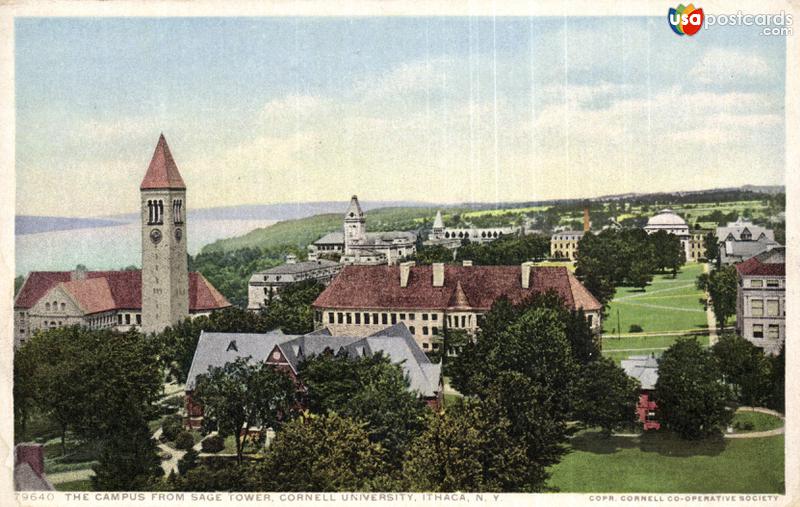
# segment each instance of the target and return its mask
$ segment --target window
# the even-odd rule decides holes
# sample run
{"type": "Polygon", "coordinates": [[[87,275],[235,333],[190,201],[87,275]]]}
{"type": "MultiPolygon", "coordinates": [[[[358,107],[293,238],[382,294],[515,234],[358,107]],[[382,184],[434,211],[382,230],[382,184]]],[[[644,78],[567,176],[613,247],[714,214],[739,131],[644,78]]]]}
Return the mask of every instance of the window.
{"type": "Polygon", "coordinates": [[[779,287],[779,281],[775,279],[773,280],[767,280],[766,285],[769,288],[775,288],[779,287]]]}
{"type": "Polygon", "coordinates": [[[348,324],[352,324],[352,314],[349,312],[347,312],[346,315],[346,323],[348,324]]]}
{"type": "Polygon", "coordinates": [[[136,323],[137,325],[141,325],[141,314],[136,314],[136,323]]]}
{"type": "Polygon", "coordinates": [[[755,317],[760,317],[764,315],[764,301],[761,299],[752,299],[751,302],[751,315],[755,317]]]}
{"type": "Polygon", "coordinates": [[[357,313],[359,312],[355,313],[355,324],[361,324],[361,313],[357,313]]]}
{"type": "Polygon", "coordinates": [[[341,312],[337,313],[338,324],[343,324],[343,318],[344,320],[343,314],[344,313],[341,312]]]}
{"type": "Polygon", "coordinates": [[[412,320],[411,321],[415,320],[415,315],[414,313],[410,313],[408,316],[408,320],[412,320]]]}
{"type": "Polygon", "coordinates": [[[328,312],[328,322],[331,324],[335,323],[334,322],[334,313],[332,312],[328,312]]]}
{"type": "Polygon", "coordinates": [[[364,324],[368,325],[369,323],[370,325],[370,314],[368,313],[364,313],[364,324]]]}
{"type": "Polygon", "coordinates": [[[391,315],[391,324],[393,325],[397,323],[397,314],[393,313],[391,315]]]}
{"type": "Polygon", "coordinates": [[[61,303],[60,308],[61,306],[61,311],[65,311],[65,307],[66,307],[65,303],[61,303]]]}
{"type": "Polygon", "coordinates": [[[422,320],[428,320],[428,315],[427,313],[423,313],[422,316],[422,320]]]}
{"type": "Polygon", "coordinates": [[[779,339],[779,325],[774,324],[770,324],[768,327],[768,335],[767,337],[772,340],[776,340],[779,339]]]}
{"type": "Polygon", "coordinates": [[[425,325],[422,329],[423,331],[423,335],[428,335],[429,333],[429,328],[426,326],[425,325]]]}
{"type": "Polygon", "coordinates": [[[423,344],[423,349],[428,350],[430,348],[429,343],[425,342],[423,344]]]}
{"type": "Polygon", "coordinates": [[[373,313],[372,316],[372,320],[373,324],[378,324],[379,322],[379,314],[377,313],[373,313]]]}
{"type": "Polygon", "coordinates": [[[779,301],[776,299],[767,299],[767,316],[771,317],[775,317],[779,316],[779,301]]]}
{"type": "Polygon", "coordinates": [[[406,320],[406,314],[404,313],[400,313],[399,315],[399,319],[402,320],[406,320]]]}
{"type": "Polygon", "coordinates": [[[125,317],[125,324],[129,325],[130,323],[131,325],[131,316],[130,314],[126,314],[125,317]]]}
{"type": "Polygon", "coordinates": [[[587,316],[589,327],[593,326],[593,315],[589,315],[587,316]]]}
{"type": "Polygon", "coordinates": [[[438,314],[432,314],[431,316],[431,320],[437,321],[438,319],[438,314]]]}
{"type": "Polygon", "coordinates": [[[382,313],[381,316],[381,323],[384,325],[388,324],[388,314],[384,313],[382,313]]]}
{"type": "Polygon", "coordinates": [[[432,326],[432,334],[436,335],[440,334],[439,333],[438,327],[434,326],[433,328],[432,326]]]}
{"type": "Polygon", "coordinates": [[[754,279],[750,281],[750,287],[755,288],[762,288],[763,286],[763,280],[759,279],[754,279]]]}
{"type": "Polygon", "coordinates": [[[763,338],[764,336],[763,329],[763,325],[761,324],[754,324],[753,327],[753,338],[763,338]]]}
{"type": "Polygon", "coordinates": [[[415,334],[415,328],[414,326],[410,326],[409,329],[409,331],[412,335],[415,334]]]}

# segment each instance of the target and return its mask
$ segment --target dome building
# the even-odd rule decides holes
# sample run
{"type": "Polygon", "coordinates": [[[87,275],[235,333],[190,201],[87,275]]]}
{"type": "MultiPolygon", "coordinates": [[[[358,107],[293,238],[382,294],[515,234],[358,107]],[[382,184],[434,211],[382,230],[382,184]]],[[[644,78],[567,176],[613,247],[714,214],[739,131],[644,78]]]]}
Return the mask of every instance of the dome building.
{"type": "Polygon", "coordinates": [[[685,255],[687,260],[692,259],[691,248],[691,243],[692,237],[689,226],[686,221],[671,209],[663,209],[657,214],[649,219],[647,225],[643,228],[649,235],[661,230],[673,235],[678,236],[684,249],[685,255]]]}

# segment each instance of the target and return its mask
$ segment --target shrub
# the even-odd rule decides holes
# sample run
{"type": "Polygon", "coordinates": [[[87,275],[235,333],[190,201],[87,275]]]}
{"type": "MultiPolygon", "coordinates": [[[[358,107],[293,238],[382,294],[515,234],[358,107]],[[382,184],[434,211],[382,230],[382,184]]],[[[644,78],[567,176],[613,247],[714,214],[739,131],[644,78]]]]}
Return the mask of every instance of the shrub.
{"type": "Polygon", "coordinates": [[[161,402],[161,412],[166,415],[174,414],[180,410],[183,405],[183,395],[176,395],[166,399],[161,402]]]}
{"type": "Polygon", "coordinates": [[[224,448],[224,438],[218,435],[212,435],[203,440],[201,444],[203,452],[212,453],[216,453],[222,451],[224,448]]]}
{"type": "Polygon", "coordinates": [[[166,439],[170,441],[175,440],[178,435],[183,429],[183,424],[182,417],[176,414],[166,417],[162,423],[162,432],[166,439]]]}
{"type": "Polygon", "coordinates": [[[187,450],[192,448],[194,444],[194,438],[192,434],[188,431],[182,431],[175,437],[175,447],[182,450],[187,450]]]}
{"type": "Polygon", "coordinates": [[[629,332],[632,333],[643,332],[643,328],[640,325],[636,324],[632,324],[629,329],[629,332]]]}

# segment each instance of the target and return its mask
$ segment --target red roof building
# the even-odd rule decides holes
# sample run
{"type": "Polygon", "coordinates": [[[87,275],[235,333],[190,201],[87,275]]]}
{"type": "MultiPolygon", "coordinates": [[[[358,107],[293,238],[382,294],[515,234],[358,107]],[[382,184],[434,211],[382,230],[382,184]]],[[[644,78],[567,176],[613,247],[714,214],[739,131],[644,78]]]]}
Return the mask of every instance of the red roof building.
{"type": "Polygon", "coordinates": [[[736,328],[738,334],[760,347],[768,354],[777,354],[785,340],[786,334],[785,316],[786,312],[785,299],[786,285],[785,262],[785,247],[775,247],[761,253],[743,262],[736,264],[737,280],[736,328]]]}
{"type": "Polygon", "coordinates": [[[533,294],[553,291],[561,297],[570,309],[583,309],[593,328],[600,331],[602,306],[580,282],[565,267],[534,267],[531,262],[516,266],[465,266],[435,264],[431,266],[416,266],[412,262],[394,266],[346,266],[313,304],[318,327],[327,327],[334,335],[365,336],[389,325],[404,322],[424,350],[438,350],[440,333],[445,327],[473,332],[477,330],[479,318],[488,311],[497,299],[504,296],[516,304],[533,294]]]}
{"type": "MultiPolygon", "coordinates": [[[[76,324],[94,328],[138,329],[141,324],[142,275],[140,270],[122,271],[90,271],[30,272],[15,299],[15,337],[20,345],[37,330],[76,324]]],[[[189,275],[189,307],[191,315],[201,315],[230,306],[228,300],[200,273],[192,271],[189,275]]]]}

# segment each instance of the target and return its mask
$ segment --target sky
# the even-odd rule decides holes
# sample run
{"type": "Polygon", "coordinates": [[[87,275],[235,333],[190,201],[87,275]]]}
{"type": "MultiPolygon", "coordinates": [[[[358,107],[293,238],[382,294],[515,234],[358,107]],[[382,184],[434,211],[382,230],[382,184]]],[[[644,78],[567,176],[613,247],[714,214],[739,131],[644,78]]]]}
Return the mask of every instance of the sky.
{"type": "Polygon", "coordinates": [[[529,201],[634,192],[678,191],[749,184],[784,184],[784,134],[785,38],[760,36],[756,27],[706,27],[693,37],[679,37],[670,30],[665,17],[201,18],[17,18],[15,23],[16,163],[17,215],[98,216],[135,211],[139,204],[138,188],[160,133],[164,133],[187,186],[189,207],[204,207],[348,199],[353,193],[365,200],[408,200],[440,203],[529,201]]]}

